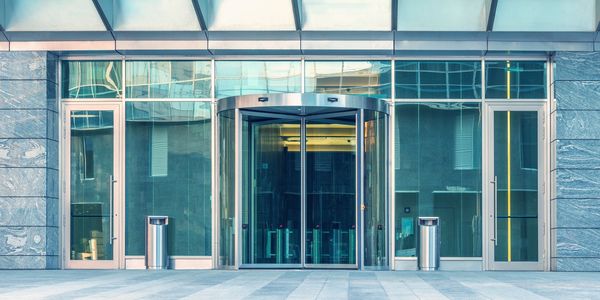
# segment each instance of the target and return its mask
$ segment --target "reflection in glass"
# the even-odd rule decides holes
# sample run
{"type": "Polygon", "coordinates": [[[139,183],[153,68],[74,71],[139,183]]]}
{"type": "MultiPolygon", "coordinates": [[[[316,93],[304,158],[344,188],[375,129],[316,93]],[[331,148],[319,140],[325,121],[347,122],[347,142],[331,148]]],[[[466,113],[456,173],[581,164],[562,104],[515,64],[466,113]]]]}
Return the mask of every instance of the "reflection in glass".
{"type": "Polygon", "coordinates": [[[373,266],[384,267],[388,265],[387,245],[386,241],[387,225],[387,220],[386,215],[387,211],[387,162],[386,158],[387,148],[387,125],[386,114],[379,112],[365,110],[364,147],[364,185],[365,193],[364,202],[365,206],[364,213],[364,266],[373,266]]]}
{"type": "Polygon", "coordinates": [[[126,61],[126,98],[210,98],[211,72],[211,61],[126,61]]]}
{"type": "Polygon", "coordinates": [[[545,99],[547,94],[546,89],[546,62],[540,61],[486,61],[485,67],[486,77],[486,98],[501,99],[545,99]]]}
{"type": "Polygon", "coordinates": [[[112,111],[72,111],[70,118],[71,127],[70,132],[70,214],[70,260],[113,260],[113,248],[110,229],[113,204],[111,192],[112,178],[114,174],[114,117],[112,111]]]}
{"type": "Polygon", "coordinates": [[[242,141],[243,165],[242,228],[242,264],[299,264],[301,257],[301,219],[300,184],[300,121],[272,119],[252,116],[244,116],[242,141]]]}
{"type": "Polygon", "coordinates": [[[417,216],[436,216],[440,218],[441,240],[441,256],[452,257],[480,257],[482,252],[481,209],[481,118],[480,103],[431,103],[427,104],[396,104],[395,141],[395,227],[396,256],[416,256],[417,216]]]}
{"type": "Polygon", "coordinates": [[[235,266],[235,173],[235,149],[236,145],[235,140],[235,110],[227,110],[229,111],[220,112],[218,118],[219,122],[218,126],[219,136],[219,149],[218,153],[219,157],[219,234],[219,253],[218,262],[219,266],[235,266]]]}
{"type": "Polygon", "coordinates": [[[350,116],[336,119],[307,120],[306,137],[307,148],[306,158],[306,264],[356,264],[356,145],[356,129],[355,114],[350,116]]]}
{"type": "Polygon", "coordinates": [[[494,116],[494,169],[497,187],[496,221],[497,231],[495,251],[495,261],[538,261],[538,170],[537,166],[538,158],[537,111],[495,111],[494,116]]]}
{"type": "Polygon", "coordinates": [[[481,99],[481,62],[477,61],[395,61],[396,98],[409,99],[481,99]]]}
{"type": "Polygon", "coordinates": [[[301,91],[301,61],[216,61],[215,72],[215,81],[216,97],[221,98],[233,96],[252,94],[279,93],[292,93],[301,91]]]}
{"type": "Polygon", "coordinates": [[[61,70],[62,78],[62,98],[68,99],[91,98],[100,98],[109,99],[121,97],[121,91],[122,87],[121,80],[122,74],[121,61],[63,61],[61,70]]]}
{"type": "Polygon", "coordinates": [[[350,94],[363,95],[382,98],[391,98],[391,65],[390,61],[305,61],[305,92],[340,94],[350,94]]]}
{"type": "Polygon", "coordinates": [[[169,255],[194,255],[199,256],[211,254],[211,134],[210,102],[126,102],[126,255],[144,255],[145,217],[149,215],[162,215],[169,216],[169,236],[168,251],[169,255]]]}

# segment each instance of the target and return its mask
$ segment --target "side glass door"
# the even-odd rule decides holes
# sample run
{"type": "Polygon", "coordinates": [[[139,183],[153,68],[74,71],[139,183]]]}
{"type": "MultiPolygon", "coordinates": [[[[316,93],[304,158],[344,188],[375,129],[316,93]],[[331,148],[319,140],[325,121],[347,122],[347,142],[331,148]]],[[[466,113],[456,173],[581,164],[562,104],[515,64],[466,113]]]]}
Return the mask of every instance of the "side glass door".
{"type": "Polygon", "coordinates": [[[102,104],[86,105],[70,104],[65,106],[64,133],[65,188],[65,198],[66,230],[65,234],[66,268],[119,268],[119,252],[121,241],[118,237],[120,226],[119,218],[120,196],[119,141],[119,106],[115,104],[102,104]]]}
{"type": "Polygon", "coordinates": [[[500,270],[538,270],[542,268],[543,228],[542,186],[544,161],[541,143],[543,135],[542,116],[542,110],[535,107],[511,107],[491,106],[489,113],[489,172],[490,191],[488,199],[489,257],[491,269],[500,270]]]}
{"type": "Polygon", "coordinates": [[[310,267],[335,268],[356,268],[358,263],[357,252],[357,233],[361,231],[358,225],[357,207],[359,202],[357,187],[358,182],[357,175],[358,156],[357,135],[357,113],[353,112],[326,116],[322,115],[306,118],[306,181],[305,224],[305,266],[310,267]]]}

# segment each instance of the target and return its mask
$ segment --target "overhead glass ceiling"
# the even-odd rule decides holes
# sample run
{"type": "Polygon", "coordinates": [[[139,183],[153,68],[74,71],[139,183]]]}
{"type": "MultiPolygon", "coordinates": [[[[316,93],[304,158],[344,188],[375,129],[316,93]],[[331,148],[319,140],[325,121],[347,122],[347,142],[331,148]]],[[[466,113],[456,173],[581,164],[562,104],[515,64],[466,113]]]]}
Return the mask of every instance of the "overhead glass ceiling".
{"type": "Polygon", "coordinates": [[[209,31],[294,31],[298,29],[306,31],[390,31],[394,29],[400,31],[483,31],[490,28],[494,31],[529,32],[595,32],[600,20],[600,0],[382,0],[0,0],[0,25],[8,32],[47,32],[106,31],[110,29],[118,31],[201,31],[205,25],[209,31]],[[103,23],[104,16],[108,26],[103,23]],[[493,24],[488,24],[489,20],[493,20],[493,24]]]}

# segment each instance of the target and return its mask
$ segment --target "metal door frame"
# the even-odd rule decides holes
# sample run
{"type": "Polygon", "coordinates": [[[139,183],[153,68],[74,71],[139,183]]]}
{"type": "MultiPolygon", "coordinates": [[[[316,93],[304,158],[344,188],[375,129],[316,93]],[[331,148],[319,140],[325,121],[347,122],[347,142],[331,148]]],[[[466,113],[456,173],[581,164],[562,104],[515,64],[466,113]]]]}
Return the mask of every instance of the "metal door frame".
{"type": "Polygon", "coordinates": [[[486,103],[484,108],[487,119],[484,123],[484,141],[485,145],[484,164],[487,170],[483,178],[485,193],[483,208],[486,213],[483,224],[485,233],[484,238],[483,253],[486,270],[523,270],[540,271],[546,269],[549,253],[547,245],[549,238],[546,228],[548,224],[549,207],[545,200],[550,197],[547,191],[546,175],[549,171],[547,160],[549,154],[545,146],[547,142],[547,133],[545,103],[531,101],[486,103]],[[494,173],[494,114],[498,111],[528,111],[537,112],[538,124],[537,138],[538,146],[538,257],[537,262],[496,262],[494,254],[496,233],[495,224],[496,195],[494,173]]]}
{"type": "Polygon", "coordinates": [[[61,203],[62,209],[62,240],[63,266],[68,269],[119,269],[124,268],[124,199],[123,194],[124,180],[124,171],[122,167],[124,163],[124,136],[123,107],[122,103],[103,102],[96,103],[62,103],[62,139],[61,147],[62,163],[63,199],[61,203]],[[71,172],[71,137],[70,132],[71,128],[70,115],[72,111],[113,111],[113,180],[112,185],[113,189],[112,218],[113,260],[71,260],[70,255],[71,244],[70,240],[71,234],[71,223],[70,219],[71,211],[71,172]]]}

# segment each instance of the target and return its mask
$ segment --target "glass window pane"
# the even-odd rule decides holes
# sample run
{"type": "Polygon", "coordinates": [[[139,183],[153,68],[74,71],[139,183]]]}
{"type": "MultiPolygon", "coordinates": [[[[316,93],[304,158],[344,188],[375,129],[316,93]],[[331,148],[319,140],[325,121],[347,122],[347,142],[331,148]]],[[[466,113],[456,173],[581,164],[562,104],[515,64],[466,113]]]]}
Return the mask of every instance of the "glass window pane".
{"type": "Polygon", "coordinates": [[[296,30],[292,4],[292,1],[270,0],[254,0],[250,1],[228,0],[197,0],[201,8],[210,31],[270,30],[272,31],[283,30],[287,30],[292,31],[296,30]]]}
{"type": "Polygon", "coordinates": [[[149,215],[162,215],[169,216],[169,235],[168,251],[169,255],[203,256],[211,254],[211,104],[207,102],[126,102],[126,255],[144,255],[145,217],[149,215]]]}
{"type": "Polygon", "coordinates": [[[490,0],[421,0],[417,1],[413,0],[398,0],[398,31],[485,31],[487,24],[487,13],[489,9],[490,0]]]}
{"type": "Polygon", "coordinates": [[[417,227],[417,217],[422,216],[436,216],[440,218],[441,230],[441,256],[450,257],[480,257],[482,252],[481,201],[481,158],[482,148],[481,125],[481,108],[479,103],[429,103],[427,104],[397,104],[395,110],[395,225],[396,256],[412,257],[416,255],[417,227]]]}
{"type": "Polygon", "coordinates": [[[210,98],[211,74],[211,65],[210,61],[128,61],[126,64],[126,98],[210,98]]]}
{"type": "Polygon", "coordinates": [[[597,24],[597,0],[503,0],[498,1],[493,30],[496,31],[557,31],[595,31],[597,24]]]}
{"type": "Polygon", "coordinates": [[[391,98],[391,65],[390,61],[305,61],[305,91],[317,93],[346,94],[364,95],[381,98],[391,98]]]}
{"type": "Polygon", "coordinates": [[[481,99],[481,62],[477,61],[396,61],[395,71],[396,73],[396,98],[407,99],[481,99]]]}
{"type": "Polygon", "coordinates": [[[62,98],[68,99],[91,98],[97,98],[108,99],[121,97],[121,79],[122,75],[121,68],[121,61],[63,61],[61,70],[62,78],[62,98]]]}
{"type": "Polygon", "coordinates": [[[547,94],[546,89],[546,62],[540,61],[486,61],[486,98],[499,99],[545,99],[547,94]]]}
{"type": "Polygon", "coordinates": [[[252,94],[281,93],[292,93],[301,91],[301,61],[217,61],[215,68],[216,82],[215,86],[217,98],[221,98],[233,96],[252,94]]]}
{"type": "Polygon", "coordinates": [[[355,0],[351,1],[345,0],[301,0],[302,30],[340,30],[347,31],[358,30],[387,31],[391,30],[391,0],[355,0]]]}
{"type": "Polygon", "coordinates": [[[235,164],[236,144],[235,139],[236,134],[235,117],[235,110],[229,110],[219,113],[218,118],[219,122],[218,126],[219,130],[219,149],[218,153],[219,157],[219,220],[219,251],[218,262],[219,266],[234,266],[236,262],[235,257],[235,193],[236,189],[235,182],[235,175],[236,171],[235,164]]]}

